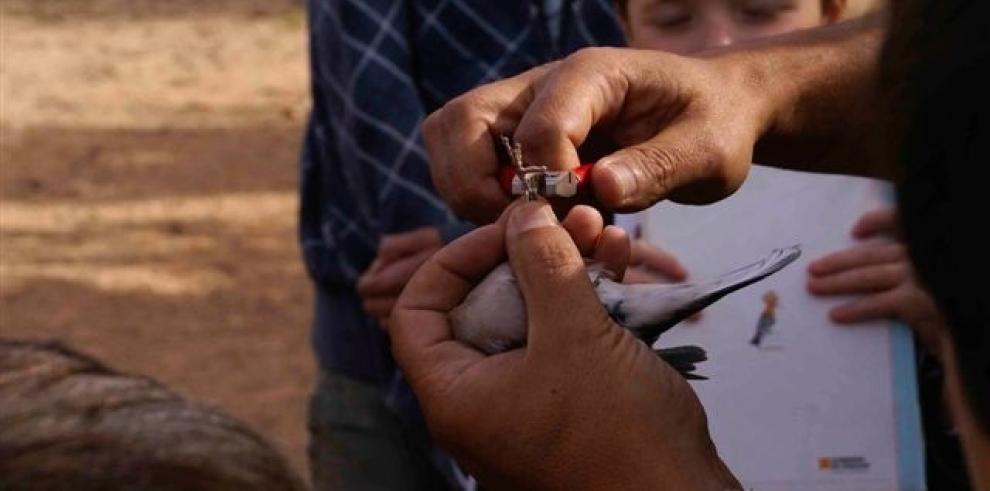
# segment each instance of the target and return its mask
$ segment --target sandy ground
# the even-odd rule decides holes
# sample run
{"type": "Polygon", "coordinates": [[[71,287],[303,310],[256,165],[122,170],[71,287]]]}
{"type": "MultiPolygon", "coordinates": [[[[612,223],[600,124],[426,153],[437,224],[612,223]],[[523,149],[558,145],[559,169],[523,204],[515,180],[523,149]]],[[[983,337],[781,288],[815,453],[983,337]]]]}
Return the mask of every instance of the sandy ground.
{"type": "Polygon", "coordinates": [[[305,405],[314,370],[308,343],[311,293],[295,246],[296,158],[308,101],[304,15],[299,0],[169,0],[2,0],[0,70],[0,338],[57,339],[95,355],[119,369],[152,375],[186,395],[217,403],[254,426],[284,450],[301,472],[305,469],[305,405]]]}

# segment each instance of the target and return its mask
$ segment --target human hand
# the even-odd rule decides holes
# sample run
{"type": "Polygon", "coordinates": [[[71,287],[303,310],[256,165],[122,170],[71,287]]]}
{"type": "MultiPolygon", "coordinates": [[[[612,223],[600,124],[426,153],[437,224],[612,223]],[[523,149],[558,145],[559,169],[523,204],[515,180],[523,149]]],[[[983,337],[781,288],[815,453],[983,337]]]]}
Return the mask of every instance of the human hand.
{"type": "Polygon", "coordinates": [[[878,163],[870,135],[879,130],[877,113],[870,103],[877,98],[874,80],[877,54],[884,37],[885,15],[874,15],[820,29],[813,29],[686,58],[664,52],[592,47],[508,79],[481,86],[447,103],[427,118],[422,129],[436,189],[457,213],[477,223],[492,222],[509,202],[498,183],[498,160],[495,142],[499,135],[511,135],[522,145],[525,161],[558,170],[578,168],[580,162],[597,162],[590,178],[597,207],[615,211],[638,211],[664,198],[693,203],[710,202],[727,196],[741,185],[754,155],[761,163],[794,169],[876,176],[892,176],[892,166],[878,163]]]}
{"type": "Polygon", "coordinates": [[[628,284],[640,283],[680,282],[686,280],[688,275],[687,271],[671,253],[642,239],[635,239],[632,243],[632,249],[629,267],[624,277],[624,282],[628,284]]]}
{"type": "MultiPolygon", "coordinates": [[[[830,315],[834,322],[847,325],[881,319],[898,319],[914,330],[928,353],[937,356],[941,353],[939,342],[944,325],[933,299],[917,280],[904,244],[900,242],[874,242],[857,245],[821,258],[810,264],[808,288],[812,294],[821,296],[844,295],[859,295],[855,298],[831,310],[830,315]]],[[[888,208],[865,214],[855,225],[852,232],[855,238],[864,240],[880,236],[895,238],[900,236],[895,208],[888,208]]]]}
{"type": "Polygon", "coordinates": [[[356,289],[362,300],[362,305],[366,313],[378,320],[380,326],[385,327],[400,293],[417,269],[433,254],[441,248],[442,242],[439,230],[435,227],[423,227],[407,232],[382,236],[376,258],[366,272],[357,280],[356,289]]]}
{"type": "Polygon", "coordinates": [[[515,77],[486,85],[458,97],[428,117],[422,128],[437,192],[460,214],[482,224],[493,220],[510,201],[498,185],[498,161],[492,135],[511,134],[522,145],[525,161],[555,169],[574,169],[583,161],[597,161],[591,177],[595,198],[602,208],[627,211],[642,209],[666,196],[696,202],[711,201],[726,196],[740,185],[748,170],[754,146],[767,117],[764,94],[754,94],[744,78],[728,65],[705,59],[690,59],[662,52],[590,47],[555,63],[536,68],[515,77]],[[579,150],[593,153],[579,158],[579,150]]]}
{"type": "Polygon", "coordinates": [[[649,347],[615,324],[601,306],[587,277],[583,256],[604,262],[620,272],[628,260],[628,238],[615,227],[604,228],[589,207],[575,208],[560,226],[545,203],[525,203],[508,211],[497,223],[479,228],[434,254],[415,275],[398,301],[389,330],[394,356],[416,394],[434,437],[487,487],[517,489],[737,489],[741,488],[720,460],[709,437],[705,414],[695,394],[678,373],[659,359],[649,347]],[[507,259],[512,265],[527,307],[529,329],[528,346],[489,357],[453,339],[448,314],[489,271],[507,259]]]}

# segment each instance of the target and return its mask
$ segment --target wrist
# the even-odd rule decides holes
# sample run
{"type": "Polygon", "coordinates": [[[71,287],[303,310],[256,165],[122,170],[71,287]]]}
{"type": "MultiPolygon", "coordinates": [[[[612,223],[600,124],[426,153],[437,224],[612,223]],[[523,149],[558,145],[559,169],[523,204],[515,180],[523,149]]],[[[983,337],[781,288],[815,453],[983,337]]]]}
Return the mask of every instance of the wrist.
{"type": "Polygon", "coordinates": [[[650,482],[650,489],[676,491],[735,491],[744,489],[715,451],[714,445],[709,442],[710,448],[705,454],[690,461],[678,458],[674,465],[669,466],[665,469],[658,469],[657,473],[650,482]]]}
{"type": "Polygon", "coordinates": [[[715,53],[707,60],[718,74],[718,80],[732,88],[731,92],[734,98],[734,103],[738,116],[748,118],[747,126],[752,132],[754,142],[772,135],[781,127],[781,123],[792,119],[788,113],[792,111],[799,96],[800,84],[785,76],[781,76],[782,71],[779,66],[775,68],[775,62],[768,54],[743,50],[715,53]]]}
{"type": "Polygon", "coordinates": [[[707,437],[700,441],[690,441],[678,446],[627,445],[628,448],[638,448],[639,452],[633,455],[627,455],[618,462],[604,466],[599,479],[592,478],[585,481],[583,486],[571,487],[570,489],[648,490],[657,491],[714,491],[743,490],[742,486],[719,456],[713,443],[707,437]]]}
{"type": "Polygon", "coordinates": [[[874,80],[878,55],[884,33],[882,16],[876,15],[826,28],[814,29],[708,52],[704,55],[735,90],[733,94],[743,99],[740,111],[752,111],[757,141],[754,158],[760,163],[801,170],[847,173],[887,178],[890,171],[879,164],[875,137],[879,129],[876,107],[879,97],[874,80]]]}

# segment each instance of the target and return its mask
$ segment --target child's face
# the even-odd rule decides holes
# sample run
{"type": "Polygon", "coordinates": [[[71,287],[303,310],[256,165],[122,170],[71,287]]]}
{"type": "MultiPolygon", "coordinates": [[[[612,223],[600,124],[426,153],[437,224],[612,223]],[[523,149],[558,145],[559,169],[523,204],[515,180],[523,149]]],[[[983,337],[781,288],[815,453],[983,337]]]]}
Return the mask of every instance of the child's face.
{"type": "Polygon", "coordinates": [[[822,11],[823,0],[628,0],[625,26],[629,44],[634,48],[663,50],[680,54],[688,54],[744,40],[765,37],[818,26],[830,21],[831,13],[822,11]]]}

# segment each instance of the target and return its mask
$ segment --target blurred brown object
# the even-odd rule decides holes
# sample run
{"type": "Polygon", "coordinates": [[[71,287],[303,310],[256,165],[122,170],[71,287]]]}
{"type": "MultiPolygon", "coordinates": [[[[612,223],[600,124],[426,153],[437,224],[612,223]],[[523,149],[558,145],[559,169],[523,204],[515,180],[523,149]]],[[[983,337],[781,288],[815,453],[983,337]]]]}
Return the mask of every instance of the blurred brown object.
{"type": "Polygon", "coordinates": [[[88,357],[56,343],[31,343],[0,340],[0,488],[8,490],[121,490],[146,491],[158,490],[221,491],[295,491],[304,489],[301,479],[292,471],[287,461],[254,431],[219,410],[184,399],[150,378],[119,373],[88,357]]]}
{"type": "Polygon", "coordinates": [[[299,473],[306,472],[306,400],[313,383],[313,360],[309,344],[311,292],[298,252],[296,228],[298,153],[309,102],[305,18],[301,0],[0,0],[0,161],[0,336],[29,340],[59,339],[127,372],[149,374],[181,394],[218,405],[256,429],[286,453],[299,473]]]}

